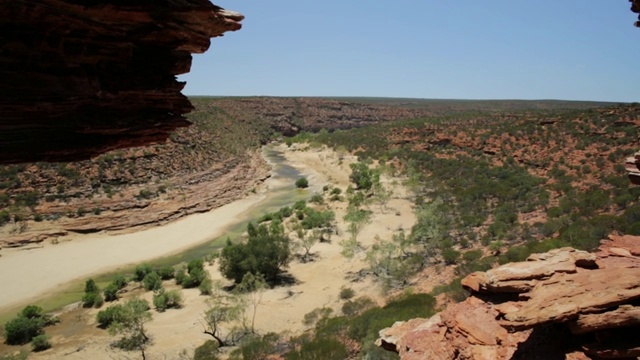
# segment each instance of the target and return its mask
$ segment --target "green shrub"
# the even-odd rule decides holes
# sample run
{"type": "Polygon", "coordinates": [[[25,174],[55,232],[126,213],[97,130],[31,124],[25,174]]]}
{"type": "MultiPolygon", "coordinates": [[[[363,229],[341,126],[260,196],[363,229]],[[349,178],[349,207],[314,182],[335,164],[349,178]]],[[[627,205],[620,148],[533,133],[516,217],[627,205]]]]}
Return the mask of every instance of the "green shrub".
{"type": "Polygon", "coordinates": [[[99,292],[99,289],[97,285],[93,279],[88,279],[87,281],[86,279],[84,291],[86,293],[94,293],[99,292]]]}
{"type": "Polygon", "coordinates": [[[299,348],[290,352],[285,355],[285,360],[305,360],[328,359],[346,359],[348,354],[346,346],[334,337],[315,337],[313,340],[303,336],[303,339],[299,348]]]}
{"type": "Polygon", "coordinates": [[[460,256],[460,252],[450,248],[447,248],[442,251],[442,255],[444,260],[447,265],[451,265],[456,263],[460,256]]]}
{"type": "Polygon", "coordinates": [[[176,269],[175,276],[176,284],[178,285],[182,285],[187,277],[187,275],[185,269],[181,267],[177,271],[176,269]]]}
{"type": "Polygon", "coordinates": [[[137,265],[134,271],[134,276],[132,280],[142,282],[145,277],[145,276],[153,271],[152,265],[144,263],[146,264],[137,265]]]}
{"type": "Polygon", "coordinates": [[[36,336],[42,333],[44,326],[39,321],[20,316],[8,321],[5,325],[5,333],[6,343],[12,345],[18,345],[27,343],[36,336]]]}
{"type": "Polygon", "coordinates": [[[125,311],[124,307],[120,304],[116,304],[109,307],[104,310],[99,311],[97,315],[96,314],[96,319],[98,323],[100,328],[106,328],[113,323],[122,321],[125,315],[125,311]]]}
{"type": "Polygon", "coordinates": [[[169,308],[178,308],[182,307],[183,303],[183,297],[180,291],[178,290],[165,291],[165,289],[161,288],[154,294],[153,299],[153,303],[157,311],[162,312],[169,308]]]}
{"type": "Polygon", "coordinates": [[[344,303],[341,310],[343,315],[349,317],[353,317],[362,313],[376,306],[376,304],[368,297],[364,296],[356,299],[352,301],[348,301],[344,303]]]}
{"type": "Polygon", "coordinates": [[[205,277],[201,282],[198,287],[201,295],[211,295],[213,291],[213,286],[212,281],[209,276],[205,276],[205,277]]]}
{"type": "Polygon", "coordinates": [[[44,314],[42,308],[34,305],[30,305],[22,309],[18,316],[8,321],[4,327],[4,333],[7,345],[19,345],[27,343],[37,336],[43,334],[44,327],[55,324],[58,320],[48,315],[44,314]]]}
{"type": "Polygon", "coordinates": [[[281,268],[287,265],[291,259],[291,250],[290,245],[291,241],[284,233],[284,227],[279,221],[274,221],[267,227],[264,223],[257,226],[250,223],[247,227],[249,237],[246,243],[238,243],[234,244],[228,241],[221,254],[220,265],[220,269],[222,273],[226,278],[234,280],[236,283],[240,283],[247,272],[254,275],[262,274],[267,281],[274,281],[281,270],[281,268]]]}
{"type": "Polygon", "coordinates": [[[42,334],[34,337],[31,342],[33,351],[36,352],[42,351],[51,348],[51,343],[49,342],[49,338],[46,334],[42,334]]]}
{"type": "Polygon", "coordinates": [[[114,278],[113,283],[119,289],[125,288],[128,282],[123,274],[119,274],[114,278]]]}
{"type": "Polygon", "coordinates": [[[219,360],[216,354],[219,346],[218,342],[213,340],[207,340],[201,345],[196,348],[194,352],[193,360],[219,360]]]}
{"type": "Polygon", "coordinates": [[[82,298],[83,307],[88,308],[94,307],[98,308],[103,305],[104,299],[100,291],[100,290],[93,279],[88,279],[85,283],[85,293],[82,298]]]}
{"type": "Polygon", "coordinates": [[[157,272],[159,276],[160,276],[162,280],[169,280],[175,277],[175,270],[173,267],[169,266],[165,266],[165,267],[160,268],[157,272]]]}
{"type": "Polygon", "coordinates": [[[342,300],[348,300],[354,297],[355,296],[355,292],[352,288],[348,288],[344,287],[340,290],[339,297],[342,300]]]}
{"type": "Polygon", "coordinates": [[[110,302],[118,300],[118,289],[117,284],[113,283],[109,285],[103,290],[104,299],[105,301],[110,302]]]}
{"type": "Polygon", "coordinates": [[[483,254],[482,250],[477,249],[479,250],[472,250],[468,251],[463,254],[463,260],[468,263],[470,262],[474,262],[482,258],[483,254]]]}
{"type": "Polygon", "coordinates": [[[144,289],[148,291],[152,291],[159,290],[162,286],[162,280],[160,276],[154,271],[152,271],[145,276],[143,280],[143,285],[144,289]]]}
{"type": "Polygon", "coordinates": [[[324,201],[323,196],[320,194],[314,194],[310,199],[309,201],[312,203],[318,204],[322,204],[324,201]]]}
{"type": "Polygon", "coordinates": [[[239,348],[232,353],[230,360],[240,359],[245,360],[262,360],[266,358],[275,351],[277,342],[279,339],[279,335],[275,333],[268,333],[263,336],[252,336],[247,339],[242,341],[239,348]]]}
{"type": "Polygon", "coordinates": [[[89,308],[93,307],[98,308],[102,306],[104,302],[104,298],[100,292],[94,292],[90,293],[85,293],[83,297],[82,296],[82,301],[83,307],[88,308],[89,308]]]}
{"type": "Polygon", "coordinates": [[[295,185],[297,188],[307,188],[309,184],[308,185],[308,180],[304,177],[303,177],[296,180],[295,185]]]}

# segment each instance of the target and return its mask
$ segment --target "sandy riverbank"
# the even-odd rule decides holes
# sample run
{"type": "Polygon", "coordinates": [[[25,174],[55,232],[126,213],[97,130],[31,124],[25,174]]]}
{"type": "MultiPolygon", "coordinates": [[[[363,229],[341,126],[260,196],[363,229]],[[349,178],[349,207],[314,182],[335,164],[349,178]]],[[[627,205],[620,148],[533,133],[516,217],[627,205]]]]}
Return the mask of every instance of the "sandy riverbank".
{"type": "MultiPolygon", "coordinates": [[[[297,334],[305,330],[302,320],[305,314],[317,308],[330,307],[338,314],[343,303],[338,297],[342,287],[351,287],[358,296],[367,295],[378,301],[383,301],[380,289],[370,277],[351,282],[347,275],[365,268],[364,253],[357,254],[354,258],[348,259],[341,255],[340,241],[349,236],[342,221],[346,208],[346,202],[333,202],[330,207],[336,214],[341,235],[332,237],[331,243],[318,243],[311,249],[317,256],[314,262],[304,263],[294,260],[288,268],[289,274],[297,281],[291,285],[277,287],[265,292],[256,315],[256,328],[259,333],[271,332],[297,334]]],[[[206,297],[200,296],[197,289],[182,291],[186,301],[184,308],[160,313],[153,311],[153,321],[146,326],[153,339],[153,343],[148,352],[149,358],[180,358],[183,349],[188,354],[210,337],[202,333],[201,316],[206,309],[206,297]]],[[[34,359],[53,359],[63,355],[70,359],[105,359],[136,358],[136,354],[110,349],[109,344],[113,339],[103,330],[95,329],[95,310],[80,310],[71,318],[85,326],[86,330],[70,338],[71,330],[57,331],[52,329],[54,349],[34,355],[34,359]]],[[[289,164],[301,170],[316,190],[326,183],[345,189],[349,183],[349,164],[356,159],[348,155],[339,155],[327,148],[304,149],[294,145],[292,148],[280,147],[289,164]]],[[[370,207],[374,213],[370,224],[365,227],[357,238],[364,247],[369,246],[376,235],[388,240],[398,228],[409,229],[416,221],[404,187],[385,178],[388,185],[393,188],[394,195],[388,204],[388,210],[383,211],[377,206],[370,207]]],[[[247,210],[259,195],[217,210],[198,222],[190,217],[158,229],[154,236],[172,235],[173,239],[186,237],[179,234],[198,234],[198,226],[211,227],[209,223],[214,217],[220,225],[247,210]]],[[[217,264],[206,268],[214,279],[221,279],[217,264]]],[[[92,239],[83,251],[89,253],[102,251],[91,245],[92,239]]],[[[148,231],[128,235],[143,238],[151,236],[148,231]]],[[[145,293],[143,297],[151,299],[151,293],[145,293]]]]}
{"type": "Polygon", "coordinates": [[[266,180],[256,193],[205,213],[190,215],[169,224],[132,233],[121,232],[117,234],[107,233],[83,235],[79,234],[68,236],[55,245],[48,241],[41,244],[3,250],[0,259],[0,300],[0,313],[59,289],[73,281],[152,259],[173,254],[224,234],[228,227],[242,219],[245,214],[268,197],[268,189],[284,186],[273,177],[266,180]]]}

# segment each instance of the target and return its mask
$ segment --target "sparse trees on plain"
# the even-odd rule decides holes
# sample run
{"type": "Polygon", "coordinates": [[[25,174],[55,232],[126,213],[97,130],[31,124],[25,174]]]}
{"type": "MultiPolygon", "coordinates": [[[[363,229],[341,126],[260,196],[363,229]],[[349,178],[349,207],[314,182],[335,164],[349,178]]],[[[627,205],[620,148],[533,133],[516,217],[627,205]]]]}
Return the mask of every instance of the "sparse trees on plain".
{"type": "Polygon", "coordinates": [[[116,347],[128,351],[140,351],[143,359],[146,359],[145,351],[150,341],[150,339],[146,332],[145,325],[153,317],[149,311],[149,305],[147,301],[138,298],[134,298],[129,300],[119,307],[117,313],[113,320],[108,327],[110,335],[122,335],[122,337],[113,344],[116,347]]]}
{"type": "Polygon", "coordinates": [[[219,347],[227,346],[235,343],[235,339],[239,331],[236,323],[241,320],[244,305],[241,298],[233,294],[224,293],[216,283],[212,296],[208,301],[208,308],[203,315],[202,318],[204,328],[203,333],[212,336],[216,341],[219,347]]]}

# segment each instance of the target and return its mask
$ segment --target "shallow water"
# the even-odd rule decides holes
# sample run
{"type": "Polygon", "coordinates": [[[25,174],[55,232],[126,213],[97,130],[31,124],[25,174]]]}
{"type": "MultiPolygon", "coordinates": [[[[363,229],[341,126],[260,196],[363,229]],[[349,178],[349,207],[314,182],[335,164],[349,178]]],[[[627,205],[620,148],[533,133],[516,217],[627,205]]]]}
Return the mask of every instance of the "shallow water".
{"type": "Polygon", "coordinates": [[[267,182],[269,187],[265,199],[255,206],[242,217],[237,219],[236,223],[228,225],[225,234],[210,241],[197,245],[180,253],[166,257],[149,261],[153,266],[171,266],[203,257],[224,246],[227,238],[233,240],[244,232],[248,223],[256,220],[265,214],[277,211],[284,206],[291,206],[297,201],[309,198],[311,194],[311,189],[300,190],[295,187],[295,181],[302,176],[299,170],[288,164],[284,156],[272,146],[268,145],[263,148],[263,155],[272,167],[272,176],[267,182]]]}

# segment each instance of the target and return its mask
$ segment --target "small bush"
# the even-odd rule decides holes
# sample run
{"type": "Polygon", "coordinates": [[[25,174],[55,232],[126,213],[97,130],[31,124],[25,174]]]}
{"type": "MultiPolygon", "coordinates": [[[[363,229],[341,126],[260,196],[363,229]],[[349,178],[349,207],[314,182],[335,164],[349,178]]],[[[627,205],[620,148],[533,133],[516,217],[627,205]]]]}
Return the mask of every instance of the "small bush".
{"type": "Polygon", "coordinates": [[[51,348],[51,344],[49,341],[49,337],[45,334],[40,334],[42,335],[35,336],[32,340],[32,348],[34,352],[37,352],[42,351],[51,348]]]}
{"type": "Polygon", "coordinates": [[[119,289],[115,283],[112,283],[105,288],[103,292],[104,298],[105,301],[109,302],[114,301],[118,299],[118,295],[117,293],[119,289]]]}
{"type": "Polygon", "coordinates": [[[134,275],[133,280],[136,281],[143,281],[143,280],[147,274],[152,273],[153,269],[151,265],[145,263],[137,266],[134,271],[134,275]]]}
{"type": "Polygon", "coordinates": [[[356,299],[352,301],[348,301],[342,305],[342,312],[344,316],[351,317],[358,315],[376,306],[376,304],[368,297],[364,296],[356,299]]]}
{"type": "Polygon", "coordinates": [[[261,360],[265,359],[276,350],[275,346],[279,339],[279,335],[275,333],[269,333],[262,336],[254,336],[242,341],[239,348],[231,354],[230,360],[240,359],[245,360],[261,360]]]}
{"type": "Polygon", "coordinates": [[[320,194],[314,194],[310,199],[309,201],[312,203],[319,204],[323,204],[324,202],[323,196],[320,194]]]}
{"type": "Polygon", "coordinates": [[[125,310],[123,306],[118,304],[111,306],[104,310],[97,312],[96,319],[98,323],[100,328],[107,328],[111,324],[115,322],[121,322],[125,314],[125,310]]]}
{"type": "Polygon", "coordinates": [[[339,294],[339,298],[342,300],[348,300],[354,297],[355,295],[355,291],[351,288],[342,288],[339,294]]]}
{"type": "Polygon", "coordinates": [[[218,342],[213,340],[207,340],[201,345],[196,348],[194,352],[193,360],[218,360],[216,353],[219,346],[218,342]]]}
{"type": "Polygon", "coordinates": [[[180,308],[183,303],[183,298],[181,292],[178,290],[164,291],[166,289],[162,288],[153,295],[153,303],[157,311],[162,312],[169,308],[180,308]]]}
{"type": "Polygon", "coordinates": [[[174,278],[175,273],[175,269],[174,268],[170,266],[160,268],[157,272],[159,276],[160,276],[162,280],[169,280],[173,278],[174,278]]]}
{"type": "Polygon", "coordinates": [[[184,268],[179,268],[181,269],[176,270],[175,275],[176,284],[178,285],[182,285],[187,277],[187,276],[186,272],[184,268]]]}
{"type": "Polygon", "coordinates": [[[144,277],[143,281],[143,285],[144,289],[148,291],[152,291],[159,290],[162,286],[162,281],[160,275],[154,271],[154,272],[149,273],[144,277]]]}
{"type": "Polygon", "coordinates": [[[205,276],[205,278],[203,279],[198,287],[201,295],[211,295],[213,290],[212,287],[212,280],[208,277],[210,276],[205,276]]]}
{"type": "Polygon", "coordinates": [[[445,262],[447,265],[451,265],[455,264],[460,256],[460,254],[458,251],[448,248],[444,250],[443,250],[442,254],[445,262]]]}
{"type": "Polygon", "coordinates": [[[296,180],[295,185],[298,188],[306,188],[309,186],[308,181],[305,177],[303,177],[296,180]]]}
{"type": "Polygon", "coordinates": [[[311,340],[305,338],[301,341],[302,343],[299,348],[290,352],[285,355],[285,360],[327,359],[344,359],[348,358],[348,351],[345,345],[334,337],[317,337],[311,340]]]}
{"type": "Polygon", "coordinates": [[[87,308],[91,308],[92,307],[98,308],[102,306],[104,302],[104,298],[100,292],[92,292],[88,293],[85,293],[83,297],[82,296],[82,301],[83,307],[87,308]]]}
{"type": "Polygon", "coordinates": [[[126,287],[127,283],[128,283],[124,275],[120,274],[119,274],[114,278],[113,283],[119,289],[126,287]]]}

